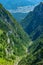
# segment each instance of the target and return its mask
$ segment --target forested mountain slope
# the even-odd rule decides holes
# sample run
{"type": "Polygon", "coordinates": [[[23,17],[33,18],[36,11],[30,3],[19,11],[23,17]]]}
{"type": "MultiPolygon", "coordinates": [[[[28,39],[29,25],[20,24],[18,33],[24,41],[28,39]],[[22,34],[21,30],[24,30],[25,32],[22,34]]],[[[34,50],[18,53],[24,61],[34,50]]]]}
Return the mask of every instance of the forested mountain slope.
{"type": "MultiPolygon", "coordinates": [[[[0,4],[0,60],[3,60],[1,61],[0,62],[1,65],[5,65],[7,64],[7,61],[10,61],[15,59],[17,55],[18,56],[21,56],[25,54],[26,54],[26,49],[28,48],[29,44],[31,41],[29,38],[29,37],[24,31],[20,25],[20,23],[19,25],[17,21],[16,23],[16,21],[10,13],[0,4]],[[4,60],[5,58],[6,62],[4,60]],[[5,64],[3,64],[3,63],[4,63],[5,64]]],[[[10,65],[9,63],[8,65],[10,65]]]]}

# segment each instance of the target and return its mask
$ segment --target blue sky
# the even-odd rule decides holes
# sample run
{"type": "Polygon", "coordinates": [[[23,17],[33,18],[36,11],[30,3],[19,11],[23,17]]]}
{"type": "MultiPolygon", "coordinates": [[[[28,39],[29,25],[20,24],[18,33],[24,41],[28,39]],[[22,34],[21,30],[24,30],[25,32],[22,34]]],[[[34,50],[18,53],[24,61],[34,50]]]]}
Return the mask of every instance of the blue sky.
{"type": "Polygon", "coordinates": [[[0,3],[2,3],[4,7],[10,11],[12,13],[20,13],[18,12],[23,13],[27,13],[31,10],[33,10],[34,6],[40,2],[43,1],[43,0],[0,0],[0,3]]]}

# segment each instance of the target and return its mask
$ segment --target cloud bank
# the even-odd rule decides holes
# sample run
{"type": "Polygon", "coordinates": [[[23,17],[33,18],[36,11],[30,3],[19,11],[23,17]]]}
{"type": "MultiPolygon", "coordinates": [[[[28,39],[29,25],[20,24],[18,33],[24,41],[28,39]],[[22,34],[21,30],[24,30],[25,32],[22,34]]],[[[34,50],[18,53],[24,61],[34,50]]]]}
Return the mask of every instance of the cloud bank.
{"type": "Polygon", "coordinates": [[[33,10],[34,8],[34,6],[20,6],[22,7],[18,7],[15,9],[10,9],[9,12],[14,13],[27,13],[33,10]]]}

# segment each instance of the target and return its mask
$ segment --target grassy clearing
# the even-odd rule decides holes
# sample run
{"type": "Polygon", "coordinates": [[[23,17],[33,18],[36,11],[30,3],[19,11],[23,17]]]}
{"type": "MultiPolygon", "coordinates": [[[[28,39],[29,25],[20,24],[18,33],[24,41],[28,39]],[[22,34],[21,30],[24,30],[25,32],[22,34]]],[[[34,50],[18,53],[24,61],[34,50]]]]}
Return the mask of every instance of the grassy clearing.
{"type": "Polygon", "coordinates": [[[14,65],[13,61],[8,61],[2,58],[0,58],[0,65],[14,65]]]}

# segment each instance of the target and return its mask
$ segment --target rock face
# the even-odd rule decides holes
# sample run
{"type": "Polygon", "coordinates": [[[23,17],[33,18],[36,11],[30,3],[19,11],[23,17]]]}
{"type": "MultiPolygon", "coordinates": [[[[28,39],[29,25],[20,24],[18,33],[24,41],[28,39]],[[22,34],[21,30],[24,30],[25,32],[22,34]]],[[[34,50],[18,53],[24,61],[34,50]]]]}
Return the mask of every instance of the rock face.
{"type": "Polygon", "coordinates": [[[24,31],[20,25],[20,24],[17,23],[16,21],[13,17],[0,3],[0,56],[2,58],[2,57],[8,59],[8,60],[15,59],[16,55],[19,56],[23,55],[24,53],[26,53],[25,49],[28,47],[29,43],[31,40],[29,39],[29,36],[24,31]],[[25,46],[23,47],[23,46],[25,46]],[[25,47],[25,48],[24,48],[25,47]]]}
{"type": "Polygon", "coordinates": [[[32,12],[29,12],[29,13],[25,18],[23,21],[24,22],[21,22],[22,25],[25,31],[29,34],[32,39],[32,40],[36,40],[39,36],[43,34],[43,2],[40,3],[40,4],[36,6],[32,12]]]}

